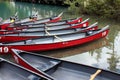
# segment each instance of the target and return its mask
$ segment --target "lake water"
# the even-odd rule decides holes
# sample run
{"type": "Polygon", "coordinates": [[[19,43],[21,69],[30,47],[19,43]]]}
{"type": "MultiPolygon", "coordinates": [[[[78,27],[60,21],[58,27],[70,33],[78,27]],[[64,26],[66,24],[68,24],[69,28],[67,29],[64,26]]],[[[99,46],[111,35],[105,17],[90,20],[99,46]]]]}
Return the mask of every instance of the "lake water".
{"type": "MultiPolygon", "coordinates": [[[[94,23],[95,22],[99,22],[99,28],[101,28],[109,24],[110,26],[110,31],[107,37],[90,43],[86,43],[86,44],[73,47],[64,49],[56,50],[53,51],[39,52],[39,54],[42,54],[58,58],[65,60],[66,60],[78,63],[84,64],[101,68],[113,71],[120,73],[120,37],[120,22],[117,22],[110,19],[111,20],[106,20],[100,17],[92,16],[90,16],[84,15],[83,19],[90,18],[90,24],[94,23]]],[[[70,13],[68,9],[69,8],[64,7],[48,5],[44,5],[28,3],[14,2],[6,2],[0,1],[0,17],[4,18],[2,19],[6,19],[8,18],[12,15],[14,15],[17,11],[18,13],[19,18],[24,18],[29,16],[37,11],[38,11],[39,15],[39,18],[43,18],[52,16],[57,15],[62,12],[64,12],[63,17],[63,19],[66,19],[80,17],[81,15],[82,14],[77,14],[74,12],[70,13]]],[[[9,60],[13,60],[12,59],[11,55],[0,55],[0,56],[9,60]]]]}

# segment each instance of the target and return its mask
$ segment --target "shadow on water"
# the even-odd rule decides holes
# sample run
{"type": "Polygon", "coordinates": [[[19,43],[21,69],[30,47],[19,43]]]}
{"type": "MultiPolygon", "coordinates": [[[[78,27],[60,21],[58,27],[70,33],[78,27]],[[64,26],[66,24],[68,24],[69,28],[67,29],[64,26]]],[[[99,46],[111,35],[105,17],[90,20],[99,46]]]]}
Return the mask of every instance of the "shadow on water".
{"type": "MultiPolygon", "coordinates": [[[[52,51],[40,52],[42,54],[67,60],[79,63],[83,63],[84,64],[93,66],[102,68],[112,70],[110,71],[120,72],[120,44],[119,46],[120,38],[120,23],[115,22],[117,21],[105,19],[100,16],[99,17],[93,16],[84,15],[83,19],[90,18],[90,24],[95,23],[93,22],[98,22],[99,28],[101,28],[109,24],[110,26],[110,31],[107,37],[90,43],[86,43],[86,44],[69,48],[57,50],[52,51]]],[[[80,15],[82,14],[77,14],[74,12],[70,13],[67,8],[58,6],[47,5],[35,4],[26,3],[16,2],[8,2],[0,1],[0,9],[3,11],[0,13],[0,17],[4,18],[2,19],[6,19],[8,18],[12,15],[14,15],[17,11],[18,13],[19,18],[22,18],[30,16],[31,14],[36,12],[37,10],[39,14],[39,18],[43,18],[51,16],[57,15],[62,12],[64,12],[63,17],[63,19],[74,18],[82,16],[80,15]]],[[[1,55],[0,57],[6,58],[7,59],[11,61],[13,61],[13,58],[12,60],[11,55],[1,55]]]]}

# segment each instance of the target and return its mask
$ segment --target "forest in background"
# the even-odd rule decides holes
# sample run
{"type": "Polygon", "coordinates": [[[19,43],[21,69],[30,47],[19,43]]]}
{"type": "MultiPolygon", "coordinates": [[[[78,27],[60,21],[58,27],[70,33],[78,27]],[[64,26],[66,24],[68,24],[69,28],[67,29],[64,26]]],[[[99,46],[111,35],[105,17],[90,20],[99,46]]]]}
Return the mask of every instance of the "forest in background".
{"type": "Polygon", "coordinates": [[[120,19],[120,0],[66,0],[65,3],[66,4],[70,5],[69,10],[72,12],[83,13],[81,14],[95,15],[107,18],[114,19],[117,21],[119,21],[120,19]]]}
{"type": "MultiPolygon", "coordinates": [[[[79,14],[83,14],[92,15],[99,16],[103,18],[113,19],[117,21],[119,21],[120,19],[120,0],[13,0],[14,1],[18,1],[29,2],[41,4],[46,4],[55,5],[66,6],[66,5],[70,7],[68,7],[70,12],[73,12],[79,14]]],[[[10,1],[11,1],[11,0],[7,0],[10,1]]]]}

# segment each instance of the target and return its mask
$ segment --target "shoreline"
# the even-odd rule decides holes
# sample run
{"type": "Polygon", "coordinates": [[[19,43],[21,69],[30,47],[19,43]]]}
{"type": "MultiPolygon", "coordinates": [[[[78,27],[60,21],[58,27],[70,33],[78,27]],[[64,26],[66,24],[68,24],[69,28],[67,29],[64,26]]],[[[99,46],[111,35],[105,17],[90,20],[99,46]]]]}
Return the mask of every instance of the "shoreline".
{"type": "Polygon", "coordinates": [[[20,2],[25,2],[38,4],[45,4],[52,5],[65,6],[70,6],[66,4],[65,5],[64,0],[14,0],[20,2]]]}

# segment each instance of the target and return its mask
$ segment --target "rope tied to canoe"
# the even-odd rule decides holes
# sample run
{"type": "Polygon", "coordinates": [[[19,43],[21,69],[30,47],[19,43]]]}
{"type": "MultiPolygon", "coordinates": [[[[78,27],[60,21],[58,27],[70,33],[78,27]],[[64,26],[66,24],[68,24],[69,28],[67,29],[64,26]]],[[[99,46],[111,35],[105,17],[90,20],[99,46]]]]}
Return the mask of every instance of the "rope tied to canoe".
{"type": "Polygon", "coordinates": [[[102,72],[102,70],[98,70],[93,74],[91,75],[89,80],[94,80],[96,76],[102,72]]]}
{"type": "MultiPolygon", "coordinates": [[[[54,37],[61,41],[62,42],[64,41],[59,37],[55,35],[54,36],[54,37]]],[[[45,32],[50,36],[51,35],[45,28],[45,32]]]]}

